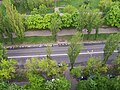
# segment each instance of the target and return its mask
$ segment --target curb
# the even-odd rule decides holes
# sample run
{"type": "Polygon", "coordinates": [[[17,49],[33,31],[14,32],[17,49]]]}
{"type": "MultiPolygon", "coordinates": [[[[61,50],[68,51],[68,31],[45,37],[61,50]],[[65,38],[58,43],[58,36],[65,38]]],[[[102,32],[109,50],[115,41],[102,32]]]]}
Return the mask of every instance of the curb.
{"type": "MultiPolygon", "coordinates": [[[[32,45],[22,45],[8,46],[4,47],[9,50],[16,49],[20,49],[33,48],[40,48],[49,46],[53,47],[56,46],[60,47],[61,46],[69,46],[70,43],[64,42],[58,42],[60,43],[52,44],[46,44],[32,45]]],[[[105,41],[98,41],[94,42],[96,41],[92,42],[93,41],[89,42],[83,42],[83,45],[94,45],[105,44],[105,41]]]]}

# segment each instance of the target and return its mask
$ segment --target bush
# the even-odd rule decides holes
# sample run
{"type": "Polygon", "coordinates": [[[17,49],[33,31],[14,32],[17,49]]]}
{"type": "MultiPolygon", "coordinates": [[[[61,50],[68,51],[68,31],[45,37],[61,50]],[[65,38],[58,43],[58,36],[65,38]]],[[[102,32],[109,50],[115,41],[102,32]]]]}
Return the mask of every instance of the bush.
{"type": "Polygon", "coordinates": [[[47,81],[45,84],[45,89],[43,90],[70,90],[70,82],[64,78],[62,77],[58,79],[52,79],[51,81],[47,81]]]}
{"type": "Polygon", "coordinates": [[[31,62],[30,60],[27,60],[26,65],[27,73],[29,76],[29,73],[36,74],[38,74],[46,79],[46,80],[57,77],[62,76],[63,72],[67,69],[67,64],[65,63],[60,62],[62,63],[60,64],[64,65],[60,67],[58,66],[56,61],[48,59],[49,58],[45,58],[41,60],[40,60],[36,58],[32,58],[31,62]]]}
{"type": "Polygon", "coordinates": [[[107,24],[107,25],[114,26],[120,28],[120,2],[114,2],[113,5],[110,10],[107,14],[105,19],[107,24]]]}
{"type": "MultiPolygon", "coordinates": [[[[61,20],[61,18],[59,14],[53,13],[55,14],[46,14],[45,16],[35,15],[26,16],[25,19],[25,25],[27,28],[28,29],[48,29],[50,26],[52,18],[56,17],[57,18],[61,20]]],[[[62,26],[61,24],[60,28],[62,26]]]]}
{"type": "Polygon", "coordinates": [[[103,13],[103,15],[106,15],[108,11],[109,11],[112,4],[112,0],[100,0],[99,7],[100,9],[103,13]]]}
{"type": "Polygon", "coordinates": [[[120,83],[119,85],[120,81],[119,78],[114,78],[110,79],[106,77],[100,76],[94,78],[93,79],[89,78],[88,80],[84,80],[80,81],[79,82],[77,86],[77,90],[119,90],[120,88],[120,83]]]}
{"type": "Polygon", "coordinates": [[[71,75],[77,78],[79,78],[80,77],[82,72],[82,68],[80,67],[76,67],[72,69],[70,73],[71,75]]]}
{"type": "Polygon", "coordinates": [[[28,90],[24,88],[24,87],[16,85],[17,84],[11,84],[4,82],[0,82],[0,90],[28,90]]]}
{"type": "Polygon", "coordinates": [[[65,14],[61,17],[62,21],[62,27],[67,28],[67,27],[71,27],[72,25],[72,21],[73,23],[72,19],[72,15],[67,13],[63,13],[65,14]]]}
{"type": "Polygon", "coordinates": [[[96,59],[92,57],[92,58],[89,59],[86,66],[83,71],[84,76],[86,76],[90,77],[96,75],[103,75],[107,73],[107,66],[106,65],[104,66],[101,65],[103,64],[101,59],[97,58],[96,59]]]}
{"type": "Polygon", "coordinates": [[[71,14],[77,12],[77,10],[74,6],[70,5],[68,5],[64,7],[63,12],[63,13],[67,13],[71,14]]]}
{"type": "Polygon", "coordinates": [[[12,60],[13,59],[8,60],[2,59],[0,63],[0,81],[6,80],[11,78],[14,77],[15,69],[16,61],[12,60]]]}
{"type": "Polygon", "coordinates": [[[30,74],[28,75],[29,83],[30,83],[27,88],[33,90],[45,90],[43,89],[44,87],[45,79],[39,75],[35,74],[28,73],[30,74]]]}

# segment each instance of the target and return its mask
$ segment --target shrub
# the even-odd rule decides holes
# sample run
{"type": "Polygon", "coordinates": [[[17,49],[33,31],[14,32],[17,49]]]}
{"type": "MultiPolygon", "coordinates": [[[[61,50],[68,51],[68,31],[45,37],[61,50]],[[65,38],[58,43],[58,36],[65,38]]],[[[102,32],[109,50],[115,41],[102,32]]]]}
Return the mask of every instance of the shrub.
{"type": "Polygon", "coordinates": [[[103,15],[107,15],[105,14],[109,11],[112,4],[112,0],[100,0],[99,7],[100,9],[103,13],[103,15]]]}
{"type": "Polygon", "coordinates": [[[37,8],[35,8],[31,11],[31,15],[39,14],[39,12],[37,8]]]}
{"type": "Polygon", "coordinates": [[[70,90],[70,82],[64,78],[63,77],[56,79],[52,79],[51,81],[47,81],[45,84],[45,89],[43,90],[70,90]]]}
{"type": "Polygon", "coordinates": [[[15,73],[15,69],[16,61],[12,60],[13,59],[8,60],[2,59],[0,63],[0,78],[1,82],[3,80],[9,79],[15,76],[14,75],[13,73],[15,73]]]}
{"type": "Polygon", "coordinates": [[[61,61],[61,65],[64,65],[60,67],[58,66],[56,61],[48,59],[49,58],[45,58],[41,60],[40,60],[36,58],[32,58],[31,62],[30,60],[27,60],[26,65],[27,73],[29,76],[29,73],[36,74],[38,74],[46,79],[46,80],[49,79],[57,77],[62,76],[63,72],[67,69],[67,64],[62,62],[61,61]]]}
{"type": "Polygon", "coordinates": [[[77,12],[77,10],[74,6],[70,5],[68,5],[64,7],[63,12],[66,13],[73,14],[71,13],[77,12]]]}
{"type": "Polygon", "coordinates": [[[44,87],[45,79],[39,75],[35,74],[33,74],[29,73],[28,78],[30,83],[27,88],[33,90],[44,90],[44,87]]]}
{"type": "Polygon", "coordinates": [[[15,84],[11,84],[3,82],[0,82],[0,90],[28,90],[26,89],[22,86],[19,86],[15,84]]]}
{"type": "Polygon", "coordinates": [[[39,14],[41,15],[45,15],[47,12],[47,7],[43,4],[39,6],[39,14]]]}
{"type": "Polygon", "coordinates": [[[72,21],[73,23],[72,19],[72,15],[67,13],[63,13],[65,14],[61,17],[62,23],[62,27],[65,28],[73,26],[72,25],[72,21]]]}
{"type": "Polygon", "coordinates": [[[112,7],[111,5],[111,8],[109,12],[107,14],[105,19],[107,24],[107,25],[114,26],[120,28],[120,2],[114,2],[112,7]]]}
{"type": "Polygon", "coordinates": [[[84,69],[83,72],[84,76],[88,76],[88,77],[96,75],[101,75],[106,74],[107,70],[107,66],[106,65],[104,66],[101,65],[103,64],[101,59],[97,58],[96,59],[92,57],[92,58],[89,59],[87,63],[87,65],[84,69]]]}
{"type": "Polygon", "coordinates": [[[106,77],[100,76],[96,77],[92,79],[90,78],[87,80],[79,81],[78,85],[77,86],[77,90],[119,90],[120,88],[120,83],[119,85],[120,81],[118,78],[114,78],[110,79],[106,77]]]}
{"type": "Polygon", "coordinates": [[[80,67],[76,67],[72,69],[70,73],[71,75],[77,78],[79,78],[80,77],[82,72],[82,68],[80,67]]]}
{"type": "MultiPolygon", "coordinates": [[[[50,28],[52,18],[54,18],[54,17],[60,20],[61,20],[61,18],[59,14],[53,13],[55,14],[46,14],[45,16],[35,15],[25,16],[25,25],[27,28],[28,29],[46,29],[50,28]]],[[[60,24],[60,27],[62,27],[62,24],[60,24]]]]}
{"type": "Polygon", "coordinates": [[[78,17],[79,13],[78,12],[74,12],[76,13],[73,13],[71,17],[73,21],[72,22],[72,27],[76,27],[77,25],[78,17]]]}
{"type": "Polygon", "coordinates": [[[3,59],[7,59],[7,52],[5,47],[4,49],[4,47],[0,42],[0,62],[2,58],[3,59]]]}

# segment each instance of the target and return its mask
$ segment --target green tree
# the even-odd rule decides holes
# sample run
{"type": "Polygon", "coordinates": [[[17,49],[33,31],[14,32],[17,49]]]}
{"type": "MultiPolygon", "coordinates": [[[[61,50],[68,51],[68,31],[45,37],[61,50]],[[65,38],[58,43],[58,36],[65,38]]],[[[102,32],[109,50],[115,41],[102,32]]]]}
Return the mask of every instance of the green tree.
{"type": "Polygon", "coordinates": [[[95,17],[96,15],[94,22],[94,27],[96,31],[95,32],[95,38],[96,40],[99,32],[99,29],[102,25],[104,21],[104,17],[102,17],[102,14],[98,11],[94,13],[96,13],[95,17]]]}
{"type": "Polygon", "coordinates": [[[96,29],[95,36],[96,39],[99,31],[100,26],[102,25],[103,21],[102,15],[98,9],[93,9],[95,10],[90,9],[89,8],[88,13],[86,17],[87,18],[86,21],[86,27],[88,35],[87,39],[89,39],[90,34],[94,28],[96,29]]]}
{"type": "Polygon", "coordinates": [[[51,57],[52,51],[52,50],[51,46],[49,46],[46,48],[47,58],[52,59],[51,57]]]}
{"type": "Polygon", "coordinates": [[[7,52],[6,54],[7,51],[6,50],[0,42],[0,61],[3,59],[7,59],[7,52]]]}
{"type": "Polygon", "coordinates": [[[62,75],[63,73],[67,68],[67,64],[63,62],[61,62],[61,65],[63,66],[59,67],[57,63],[57,62],[48,58],[44,58],[40,60],[36,58],[32,58],[32,60],[27,60],[26,65],[25,64],[27,71],[28,76],[30,74],[38,74],[47,80],[48,79],[50,79],[58,77],[62,75]]]}
{"type": "Polygon", "coordinates": [[[86,24],[86,17],[88,13],[88,6],[84,5],[83,5],[79,8],[78,13],[78,17],[75,19],[77,19],[76,22],[77,20],[76,30],[80,31],[78,32],[83,32],[81,31],[85,28],[86,24]]]}
{"type": "Polygon", "coordinates": [[[15,69],[16,61],[11,59],[10,60],[2,59],[0,63],[0,78],[1,82],[3,80],[9,79],[13,77],[14,77],[15,69]]]}
{"type": "Polygon", "coordinates": [[[80,66],[76,66],[78,67],[73,68],[70,73],[73,77],[80,78],[82,74],[82,67],[80,66]]]}
{"type": "Polygon", "coordinates": [[[40,5],[38,10],[40,15],[45,15],[47,12],[47,7],[43,4],[41,5],[40,5]]]}
{"type": "Polygon", "coordinates": [[[19,40],[20,40],[21,42],[24,37],[24,31],[25,29],[23,25],[22,17],[21,16],[13,5],[14,4],[11,4],[10,0],[3,0],[3,5],[5,6],[6,10],[6,19],[8,19],[4,21],[8,23],[7,24],[10,30],[12,30],[16,35],[19,40]]]}
{"type": "Polygon", "coordinates": [[[70,5],[69,5],[65,6],[65,8],[63,10],[64,13],[68,13],[71,14],[77,12],[77,10],[74,6],[70,5]]]}
{"type": "Polygon", "coordinates": [[[4,35],[3,24],[3,20],[2,11],[2,7],[0,7],[0,42],[4,42],[4,35]]]}
{"type": "Polygon", "coordinates": [[[38,9],[36,8],[34,8],[31,12],[32,15],[39,14],[38,9]]]}
{"type": "Polygon", "coordinates": [[[107,64],[106,63],[109,57],[113,54],[114,50],[116,50],[118,47],[118,45],[120,41],[120,34],[118,32],[117,34],[113,34],[109,36],[105,45],[104,50],[104,57],[103,64],[107,64]]]}
{"type": "Polygon", "coordinates": [[[63,77],[59,77],[61,78],[53,79],[45,83],[45,89],[43,90],[70,90],[70,86],[71,86],[69,81],[65,78],[63,77]]]}
{"type": "Polygon", "coordinates": [[[51,23],[49,29],[51,30],[53,38],[54,38],[55,42],[57,41],[57,34],[60,30],[61,26],[61,22],[62,23],[60,18],[54,17],[53,17],[51,21],[51,23]]]}
{"type": "Polygon", "coordinates": [[[101,59],[99,58],[97,58],[91,57],[88,61],[86,66],[83,70],[83,75],[88,77],[93,76],[95,76],[96,74],[96,76],[104,74],[106,74],[107,70],[108,69],[106,65],[104,66],[101,65],[103,64],[101,59]]]}
{"type": "Polygon", "coordinates": [[[120,9],[119,5],[120,7],[120,2],[114,2],[111,7],[109,11],[106,15],[105,17],[105,21],[107,25],[114,26],[120,28],[120,9]]]}
{"type": "Polygon", "coordinates": [[[72,70],[76,59],[82,49],[82,44],[77,44],[83,40],[83,37],[81,33],[77,32],[72,38],[69,46],[68,49],[67,53],[70,61],[71,67],[70,71],[71,70],[72,70]]]}
{"type": "Polygon", "coordinates": [[[97,12],[93,12],[95,11],[90,9],[87,11],[86,22],[86,27],[88,35],[87,39],[89,39],[90,33],[92,32],[94,25],[94,21],[96,17],[95,13],[97,12]]]}

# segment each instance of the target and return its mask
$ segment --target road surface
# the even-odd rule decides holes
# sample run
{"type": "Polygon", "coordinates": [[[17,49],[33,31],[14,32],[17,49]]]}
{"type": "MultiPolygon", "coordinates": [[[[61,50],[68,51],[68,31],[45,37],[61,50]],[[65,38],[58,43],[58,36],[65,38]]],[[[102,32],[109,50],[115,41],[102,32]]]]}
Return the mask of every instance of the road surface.
{"type": "MultiPolygon", "coordinates": [[[[8,50],[8,51],[7,55],[10,60],[12,58],[17,60],[19,66],[20,65],[24,65],[26,61],[27,58],[34,58],[32,57],[42,58],[46,56],[46,47],[42,47],[38,48],[30,48],[18,49],[14,49],[8,50]]],[[[77,64],[85,62],[89,59],[87,58],[94,57],[99,57],[103,59],[103,49],[105,45],[103,44],[99,44],[97,45],[84,45],[82,51],[80,52],[78,57],[77,58],[75,63],[77,64]]],[[[68,46],[56,46],[52,47],[52,55],[51,55],[53,59],[57,61],[59,64],[62,61],[64,61],[69,64],[69,62],[70,64],[69,59],[67,55],[67,52],[68,46]]],[[[110,57],[108,63],[110,63],[110,61],[114,59],[117,55],[117,51],[114,51],[113,55],[110,57]]]]}

